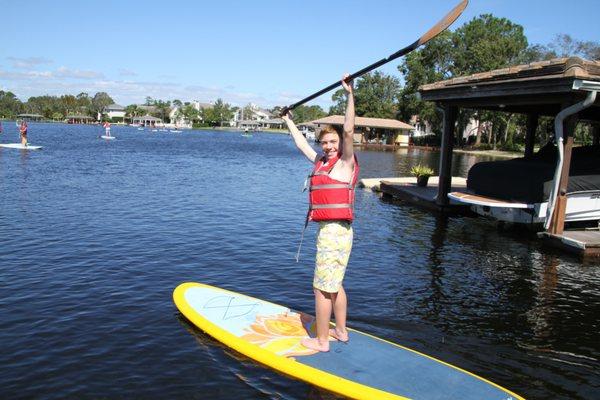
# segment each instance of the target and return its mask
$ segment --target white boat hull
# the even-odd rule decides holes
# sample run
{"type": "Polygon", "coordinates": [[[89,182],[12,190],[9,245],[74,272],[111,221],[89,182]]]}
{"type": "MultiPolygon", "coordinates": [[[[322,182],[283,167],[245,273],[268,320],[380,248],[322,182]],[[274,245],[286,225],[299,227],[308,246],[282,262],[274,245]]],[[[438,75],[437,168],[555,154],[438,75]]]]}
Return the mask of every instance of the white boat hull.
{"type": "MultiPolygon", "coordinates": [[[[518,224],[525,224],[529,225],[542,224],[545,222],[548,202],[526,204],[528,203],[517,203],[509,202],[487,197],[455,192],[448,195],[449,198],[460,203],[469,204],[472,210],[479,215],[500,221],[518,224]]],[[[593,221],[600,220],[600,192],[595,191],[591,192],[579,192],[567,194],[567,202],[565,218],[565,222],[586,221],[593,221]]]]}

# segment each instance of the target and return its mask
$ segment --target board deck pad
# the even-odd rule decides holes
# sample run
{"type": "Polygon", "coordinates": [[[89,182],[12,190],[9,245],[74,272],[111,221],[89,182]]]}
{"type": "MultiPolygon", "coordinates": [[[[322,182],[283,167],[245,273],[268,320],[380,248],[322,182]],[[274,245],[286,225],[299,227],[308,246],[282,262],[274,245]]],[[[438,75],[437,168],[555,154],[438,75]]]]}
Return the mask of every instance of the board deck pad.
{"type": "Polygon", "coordinates": [[[315,335],[314,318],[307,314],[294,311],[286,307],[222,289],[197,283],[184,283],[175,289],[174,300],[180,311],[194,324],[218,340],[247,356],[285,373],[337,393],[356,399],[384,398],[395,399],[416,399],[515,400],[521,397],[499,386],[468,372],[415,351],[349,328],[349,343],[330,341],[330,351],[326,353],[318,352],[306,348],[300,343],[303,338],[315,335]]]}
{"type": "Polygon", "coordinates": [[[0,144],[0,147],[7,148],[11,148],[25,150],[38,150],[42,148],[42,146],[37,146],[29,145],[25,146],[20,143],[6,143],[4,144],[0,144]]]}

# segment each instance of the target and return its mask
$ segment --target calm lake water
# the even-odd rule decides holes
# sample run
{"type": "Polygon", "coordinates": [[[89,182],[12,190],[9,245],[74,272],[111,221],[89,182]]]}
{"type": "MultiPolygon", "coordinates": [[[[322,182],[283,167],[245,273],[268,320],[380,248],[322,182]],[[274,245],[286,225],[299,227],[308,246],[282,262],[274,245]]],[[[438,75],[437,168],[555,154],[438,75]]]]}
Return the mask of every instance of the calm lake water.
{"type": "MultiPolygon", "coordinates": [[[[299,264],[294,259],[306,211],[306,194],[300,191],[310,166],[286,135],[256,134],[249,139],[236,132],[188,131],[177,133],[140,131],[127,127],[112,127],[117,140],[109,142],[99,139],[101,127],[31,123],[30,143],[45,146],[40,152],[0,149],[0,399],[65,398],[329,399],[335,396],[269,370],[227,349],[189,324],[177,311],[171,297],[173,289],[183,281],[204,282],[313,313],[312,281],[315,226],[308,228],[299,264]]],[[[531,399],[600,399],[600,265],[543,249],[531,233],[502,230],[484,219],[462,217],[444,218],[413,207],[382,201],[375,193],[358,190],[354,248],[345,282],[350,301],[349,326],[415,349],[469,370],[531,399]]],[[[437,169],[439,153],[415,150],[387,151],[358,151],[364,178],[407,175],[411,166],[421,161],[437,169]]],[[[457,154],[454,160],[454,175],[464,176],[476,157],[457,154]]],[[[0,142],[18,142],[17,128],[7,121],[0,142]]]]}

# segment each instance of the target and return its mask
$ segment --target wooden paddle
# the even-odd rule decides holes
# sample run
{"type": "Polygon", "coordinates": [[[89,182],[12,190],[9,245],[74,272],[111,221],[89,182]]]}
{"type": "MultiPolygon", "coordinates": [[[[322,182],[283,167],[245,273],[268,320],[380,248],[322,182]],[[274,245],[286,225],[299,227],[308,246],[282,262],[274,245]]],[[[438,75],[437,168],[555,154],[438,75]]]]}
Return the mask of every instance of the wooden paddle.
{"type": "MultiPolygon", "coordinates": [[[[463,0],[440,21],[417,40],[413,43],[406,47],[348,76],[344,81],[349,81],[358,77],[393,60],[409,53],[434,38],[449,27],[462,13],[468,4],[468,0],[463,0]]],[[[285,115],[289,111],[335,88],[341,84],[341,80],[336,82],[317,92],[289,106],[284,107],[279,116],[285,115]]]]}

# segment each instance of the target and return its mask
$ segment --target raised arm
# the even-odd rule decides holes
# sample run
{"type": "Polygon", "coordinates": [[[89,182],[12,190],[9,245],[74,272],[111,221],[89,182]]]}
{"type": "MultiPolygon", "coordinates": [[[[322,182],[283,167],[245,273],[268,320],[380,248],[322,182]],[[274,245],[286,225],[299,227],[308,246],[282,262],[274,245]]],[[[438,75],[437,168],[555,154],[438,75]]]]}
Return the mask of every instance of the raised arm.
{"type": "Polygon", "coordinates": [[[345,162],[354,165],[354,146],[353,148],[355,121],[355,111],[352,81],[346,82],[345,79],[350,75],[346,74],[342,80],[342,85],[347,93],[347,103],[344,123],[343,128],[343,142],[342,155],[341,159],[345,162]]]}
{"type": "Polygon", "coordinates": [[[310,145],[304,136],[300,132],[297,128],[290,116],[289,112],[281,117],[285,121],[297,148],[309,159],[311,163],[317,162],[316,161],[318,154],[310,145]]]}

